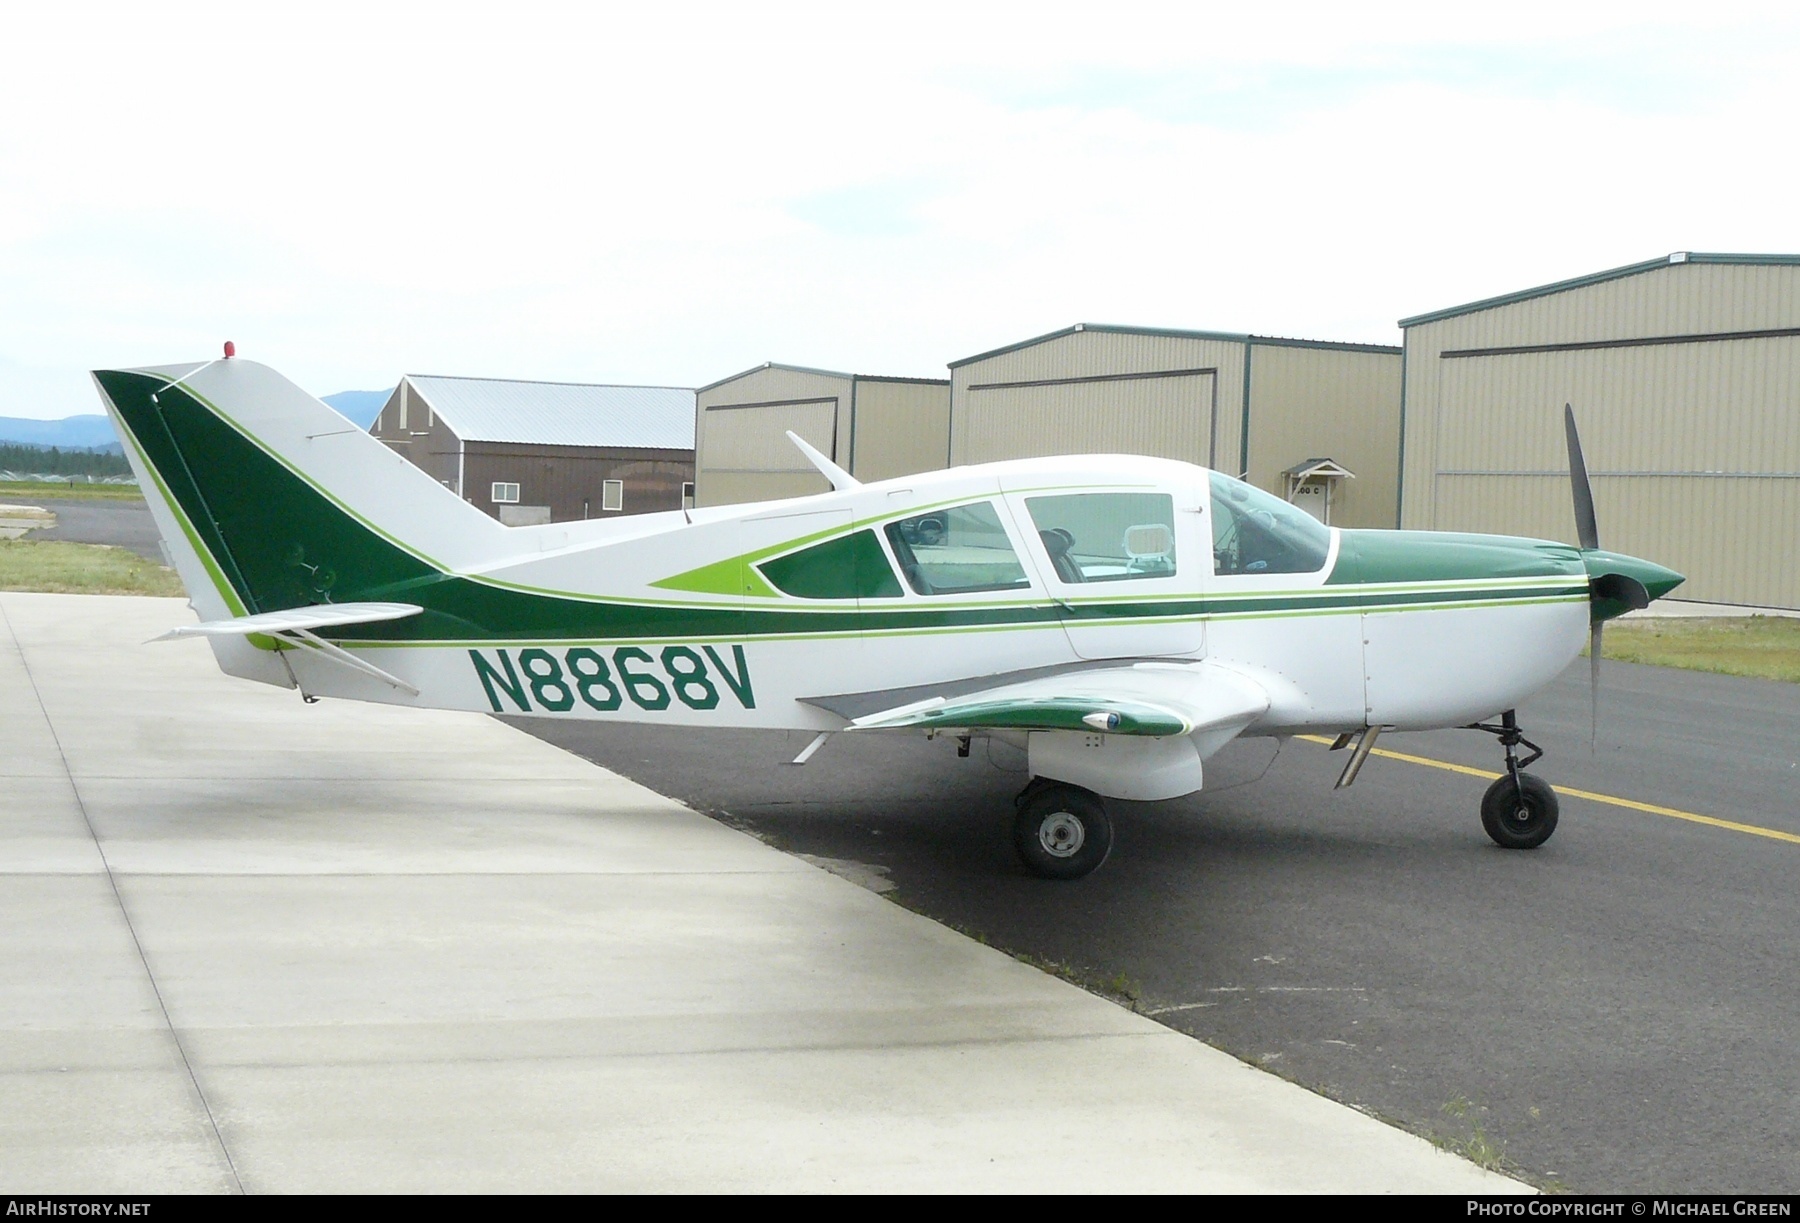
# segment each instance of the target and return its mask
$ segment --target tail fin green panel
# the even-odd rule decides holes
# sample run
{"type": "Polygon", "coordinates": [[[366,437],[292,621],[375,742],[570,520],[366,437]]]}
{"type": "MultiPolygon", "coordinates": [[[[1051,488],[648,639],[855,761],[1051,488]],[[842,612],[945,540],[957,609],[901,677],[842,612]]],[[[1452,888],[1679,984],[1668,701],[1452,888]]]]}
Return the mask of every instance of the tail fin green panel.
{"type": "Polygon", "coordinates": [[[445,575],[360,523],[236,429],[184,387],[163,385],[168,380],[136,372],[102,371],[95,374],[136,443],[193,530],[199,544],[251,614],[331,602],[380,602],[445,575]]]}

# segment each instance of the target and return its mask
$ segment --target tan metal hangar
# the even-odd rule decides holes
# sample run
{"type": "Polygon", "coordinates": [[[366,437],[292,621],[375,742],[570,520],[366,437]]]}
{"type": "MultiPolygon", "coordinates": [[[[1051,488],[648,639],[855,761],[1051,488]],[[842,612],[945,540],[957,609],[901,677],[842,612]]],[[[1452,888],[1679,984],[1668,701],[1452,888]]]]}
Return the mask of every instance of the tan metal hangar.
{"type": "Polygon", "coordinates": [[[1068,453],[1132,453],[1180,459],[1237,475],[1281,497],[1294,493],[1291,472],[1311,464],[1313,485],[1330,479],[1329,495],[1299,499],[1320,514],[1328,503],[1333,525],[1389,528],[1396,522],[1401,350],[1394,346],[1291,339],[1218,332],[1081,324],[953,362],[949,455],[951,464],[1068,453]]]}
{"type": "Polygon", "coordinates": [[[942,379],[879,377],[768,363],[699,388],[695,399],[696,503],[704,506],[784,498],[827,491],[829,486],[785,435],[791,430],[858,479],[869,481],[946,467],[950,382],[942,379]]]}
{"type": "Polygon", "coordinates": [[[1688,575],[1683,598],[1760,606],[1800,608],[1800,255],[1680,253],[1405,319],[1402,525],[1411,528],[1500,532],[1574,541],[1561,409],[1572,403],[1580,425],[1604,547],[1652,557],[1688,575]]]}
{"type": "Polygon", "coordinates": [[[604,385],[416,375],[403,377],[371,426],[371,433],[469,502],[511,526],[680,509],[691,498],[694,475],[694,391],[686,388],[604,385]]]}
{"type": "Polygon", "coordinates": [[[1296,340],[1225,333],[1081,324],[951,363],[951,380],[876,377],[770,363],[700,388],[697,398],[697,504],[713,505],[822,492],[827,486],[785,436],[789,429],[865,481],[992,460],[1072,453],[1133,453],[1180,459],[1247,476],[1260,487],[1295,500],[1341,526],[1393,526],[1396,510],[1401,351],[1393,346],[1296,340]]]}

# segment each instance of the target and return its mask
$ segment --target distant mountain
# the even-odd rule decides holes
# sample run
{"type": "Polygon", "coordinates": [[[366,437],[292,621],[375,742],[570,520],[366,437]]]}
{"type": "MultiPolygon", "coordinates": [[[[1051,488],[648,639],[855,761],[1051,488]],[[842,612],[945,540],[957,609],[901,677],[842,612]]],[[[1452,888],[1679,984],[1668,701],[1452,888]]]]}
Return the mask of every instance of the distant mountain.
{"type": "Polygon", "coordinates": [[[391,389],[380,391],[346,391],[324,396],[323,401],[365,430],[369,428],[392,393],[391,389]]]}
{"type": "MultiPolygon", "coordinates": [[[[123,448],[109,417],[102,414],[68,416],[59,420],[0,417],[0,443],[67,450],[93,449],[122,454],[123,448]]],[[[345,391],[323,397],[324,401],[360,428],[368,429],[391,394],[391,389],[383,391],[345,391]]]]}
{"type": "Polygon", "coordinates": [[[72,416],[59,420],[0,417],[0,442],[47,448],[74,449],[102,449],[122,454],[122,447],[109,418],[101,414],[72,416]]]}

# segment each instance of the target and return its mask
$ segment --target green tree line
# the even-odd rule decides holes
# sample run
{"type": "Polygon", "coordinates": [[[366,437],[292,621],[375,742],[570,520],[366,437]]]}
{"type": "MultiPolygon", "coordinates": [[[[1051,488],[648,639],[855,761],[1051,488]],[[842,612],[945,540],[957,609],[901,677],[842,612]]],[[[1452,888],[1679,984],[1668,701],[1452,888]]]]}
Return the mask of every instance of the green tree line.
{"type": "Polygon", "coordinates": [[[123,455],[106,451],[79,449],[42,448],[34,446],[0,442],[0,470],[54,475],[102,477],[130,475],[130,466],[123,455]]]}

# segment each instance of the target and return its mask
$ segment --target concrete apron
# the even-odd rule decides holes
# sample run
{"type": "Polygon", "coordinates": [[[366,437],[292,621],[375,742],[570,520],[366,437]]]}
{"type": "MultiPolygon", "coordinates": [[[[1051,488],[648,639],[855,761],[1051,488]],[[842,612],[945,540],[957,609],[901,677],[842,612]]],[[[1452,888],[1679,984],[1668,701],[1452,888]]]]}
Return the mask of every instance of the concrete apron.
{"type": "Polygon", "coordinates": [[[0,911],[7,934],[0,953],[0,1182],[12,1193],[847,1190],[1513,1192],[1523,1187],[1102,1000],[486,717],[335,702],[306,707],[295,694],[221,677],[204,642],[139,644],[191,615],[181,601],[3,593],[0,605],[0,911]]]}

